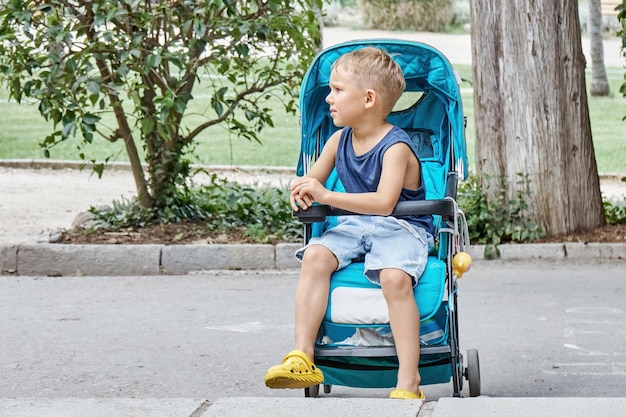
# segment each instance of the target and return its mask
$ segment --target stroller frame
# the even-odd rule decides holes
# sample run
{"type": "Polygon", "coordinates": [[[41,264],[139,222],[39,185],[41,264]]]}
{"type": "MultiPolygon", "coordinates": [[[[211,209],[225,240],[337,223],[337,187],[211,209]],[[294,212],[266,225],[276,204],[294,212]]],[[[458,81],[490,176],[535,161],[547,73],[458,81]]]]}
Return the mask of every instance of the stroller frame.
{"type": "MultiPolygon", "coordinates": [[[[458,77],[447,59],[437,50],[426,44],[392,39],[367,39],[335,45],[319,53],[304,78],[300,95],[301,125],[301,154],[297,171],[298,175],[304,175],[320,154],[325,142],[337,128],[333,125],[324,99],[329,90],[328,83],[333,62],[342,54],[366,46],[374,46],[387,50],[402,67],[407,83],[405,93],[416,94],[420,97],[405,108],[392,111],[390,122],[400,125],[412,137],[419,151],[427,188],[427,200],[398,203],[392,215],[398,216],[410,214],[433,215],[438,226],[438,250],[430,255],[426,270],[433,269],[441,283],[441,293],[433,308],[422,316],[421,323],[429,319],[445,329],[444,335],[433,344],[422,344],[420,348],[420,370],[423,385],[453,382],[453,396],[461,397],[464,376],[468,381],[470,397],[480,395],[480,375],[478,353],[475,349],[467,350],[467,367],[463,366],[464,358],[459,349],[459,339],[457,297],[457,281],[452,268],[452,257],[469,243],[464,216],[456,202],[458,176],[464,179],[467,162],[465,139],[465,120],[463,116],[458,77]],[[433,119],[442,125],[426,129],[412,124],[416,120],[430,120],[429,111],[434,111],[433,119]]],[[[397,373],[397,356],[394,346],[352,346],[323,342],[323,338],[333,331],[343,332],[342,325],[336,325],[326,318],[321,325],[315,348],[314,362],[325,373],[324,392],[330,393],[332,384],[356,387],[391,387],[390,382],[397,373]],[[364,374],[372,375],[373,380],[368,381],[364,374]]],[[[294,213],[304,225],[304,240],[307,244],[312,236],[321,234],[329,216],[355,214],[334,207],[326,206],[313,206],[307,210],[294,213]]],[[[305,389],[305,396],[315,397],[319,395],[319,385],[305,389]]],[[[327,188],[341,187],[337,178],[332,178],[326,183],[327,188]]],[[[354,324],[346,327],[351,329],[379,327],[379,324],[366,325],[354,324]]],[[[421,286],[418,281],[415,300],[421,286]]]]}

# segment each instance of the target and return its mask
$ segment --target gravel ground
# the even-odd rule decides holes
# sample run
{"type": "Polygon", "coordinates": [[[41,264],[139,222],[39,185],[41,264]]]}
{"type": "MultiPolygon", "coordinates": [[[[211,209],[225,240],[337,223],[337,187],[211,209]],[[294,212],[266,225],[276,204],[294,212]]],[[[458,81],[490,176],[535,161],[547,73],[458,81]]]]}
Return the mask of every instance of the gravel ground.
{"type": "MultiPolygon", "coordinates": [[[[47,242],[50,234],[60,229],[69,229],[78,213],[88,210],[91,206],[110,205],[113,200],[129,199],[137,195],[131,171],[121,169],[107,170],[101,179],[87,170],[82,171],[73,168],[57,169],[12,168],[0,167],[0,243],[24,243],[47,242]]],[[[287,170],[277,170],[270,173],[247,170],[216,170],[222,177],[251,184],[288,184],[295,174],[287,170]]],[[[197,178],[198,183],[207,178],[197,178]]]]}

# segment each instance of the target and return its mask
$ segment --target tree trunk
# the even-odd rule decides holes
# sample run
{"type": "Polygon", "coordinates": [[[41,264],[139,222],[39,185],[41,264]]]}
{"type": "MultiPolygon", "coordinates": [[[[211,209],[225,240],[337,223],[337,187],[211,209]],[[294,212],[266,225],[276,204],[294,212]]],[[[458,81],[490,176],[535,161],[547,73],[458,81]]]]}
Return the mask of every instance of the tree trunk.
{"type": "Polygon", "coordinates": [[[588,31],[590,41],[591,73],[590,94],[593,96],[607,96],[610,90],[604,62],[603,43],[602,16],[602,4],[601,0],[589,0],[589,8],[588,31]]]}
{"type": "Polygon", "coordinates": [[[488,176],[504,176],[509,180],[508,199],[516,199],[518,173],[524,174],[530,182],[529,216],[549,235],[567,234],[576,230],[602,225],[605,221],[591,132],[585,82],[585,60],[583,56],[578,15],[578,2],[574,0],[514,0],[510,1],[488,0],[471,0],[472,47],[476,136],[476,168],[484,184],[488,176]]]}

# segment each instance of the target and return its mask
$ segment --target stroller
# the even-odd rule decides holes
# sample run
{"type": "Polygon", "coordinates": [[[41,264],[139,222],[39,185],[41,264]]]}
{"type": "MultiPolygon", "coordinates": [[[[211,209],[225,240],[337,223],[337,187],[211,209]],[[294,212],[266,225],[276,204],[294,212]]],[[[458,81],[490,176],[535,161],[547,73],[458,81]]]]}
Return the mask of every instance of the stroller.
{"type": "MultiPolygon", "coordinates": [[[[300,94],[301,128],[301,152],[296,175],[304,175],[320,154],[325,142],[337,128],[331,119],[325,98],[329,92],[329,81],[332,64],[341,54],[366,46],[375,46],[386,50],[401,65],[406,81],[406,89],[388,118],[390,122],[404,129],[413,140],[420,157],[427,193],[427,201],[398,203],[394,215],[419,214],[432,214],[437,228],[436,247],[429,257],[426,269],[414,291],[420,314],[420,339],[421,351],[419,367],[423,385],[453,382],[453,396],[461,397],[464,376],[468,381],[470,396],[480,396],[480,377],[478,351],[468,349],[465,368],[458,341],[457,280],[464,271],[453,271],[453,257],[469,242],[465,220],[455,201],[458,177],[465,178],[467,159],[464,131],[465,125],[459,88],[460,79],[444,56],[437,50],[425,44],[401,40],[373,39],[348,42],[331,47],[318,54],[304,78],[300,94]]],[[[361,388],[387,388],[396,386],[398,362],[390,329],[385,301],[380,288],[370,283],[363,274],[363,263],[356,260],[347,267],[335,272],[331,278],[328,306],[316,340],[314,362],[324,373],[323,391],[329,394],[333,385],[361,388]]],[[[295,214],[304,225],[304,242],[336,224],[335,216],[351,213],[329,206],[314,206],[295,214]]],[[[328,190],[344,191],[337,174],[333,172],[326,183],[328,190]]],[[[304,389],[306,397],[318,397],[320,385],[304,389]]]]}

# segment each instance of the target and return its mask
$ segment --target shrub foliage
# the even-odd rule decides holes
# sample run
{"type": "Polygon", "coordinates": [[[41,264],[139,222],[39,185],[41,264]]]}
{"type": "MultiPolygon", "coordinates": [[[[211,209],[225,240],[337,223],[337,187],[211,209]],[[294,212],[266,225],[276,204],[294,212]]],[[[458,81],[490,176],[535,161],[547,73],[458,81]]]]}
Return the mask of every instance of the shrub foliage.
{"type": "Polygon", "coordinates": [[[454,21],[453,0],[361,0],[360,4],[363,14],[364,22],[368,27],[381,30],[391,30],[424,31],[439,32],[444,30],[454,21]]]}

